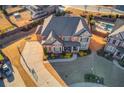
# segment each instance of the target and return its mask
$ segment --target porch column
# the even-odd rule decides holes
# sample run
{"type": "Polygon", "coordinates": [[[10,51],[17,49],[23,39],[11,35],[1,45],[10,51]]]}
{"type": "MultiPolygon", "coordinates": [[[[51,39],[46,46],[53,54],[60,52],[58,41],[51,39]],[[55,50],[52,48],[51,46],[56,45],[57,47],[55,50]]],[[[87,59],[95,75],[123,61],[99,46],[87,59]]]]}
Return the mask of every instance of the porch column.
{"type": "Polygon", "coordinates": [[[73,52],[73,47],[71,47],[71,52],[73,52]]]}
{"type": "Polygon", "coordinates": [[[78,53],[80,49],[78,46],[77,49],[78,47],[78,53]]]}
{"type": "Polygon", "coordinates": [[[61,54],[63,50],[63,49],[62,45],[60,48],[61,48],[61,54]]]}
{"type": "Polygon", "coordinates": [[[52,46],[51,49],[54,54],[55,51],[54,50],[55,46],[52,46]]]}

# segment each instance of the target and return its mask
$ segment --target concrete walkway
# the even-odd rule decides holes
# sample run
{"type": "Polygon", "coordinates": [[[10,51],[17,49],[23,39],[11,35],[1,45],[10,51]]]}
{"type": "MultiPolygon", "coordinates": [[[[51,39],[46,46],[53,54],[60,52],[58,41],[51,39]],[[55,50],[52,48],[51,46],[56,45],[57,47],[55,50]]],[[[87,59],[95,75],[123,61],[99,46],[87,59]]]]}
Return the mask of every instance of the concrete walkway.
{"type": "Polygon", "coordinates": [[[72,58],[66,59],[56,59],[46,61],[44,62],[48,62],[49,61],[50,63],[57,62],[69,62],[73,61],[77,59],[77,54],[73,54],[72,58]]]}
{"type": "Polygon", "coordinates": [[[43,51],[42,46],[39,42],[35,41],[33,42],[28,42],[26,43],[24,48],[22,52],[22,54],[24,58],[24,60],[21,56],[21,63],[23,66],[23,67],[33,80],[36,84],[38,86],[47,87],[45,86],[51,87],[49,86],[53,87],[51,86],[56,87],[57,85],[57,87],[61,86],[61,85],[49,72],[45,67],[43,63],[43,53],[44,55],[43,51]],[[27,63],[27,67],[26,65],[27,63]]]}

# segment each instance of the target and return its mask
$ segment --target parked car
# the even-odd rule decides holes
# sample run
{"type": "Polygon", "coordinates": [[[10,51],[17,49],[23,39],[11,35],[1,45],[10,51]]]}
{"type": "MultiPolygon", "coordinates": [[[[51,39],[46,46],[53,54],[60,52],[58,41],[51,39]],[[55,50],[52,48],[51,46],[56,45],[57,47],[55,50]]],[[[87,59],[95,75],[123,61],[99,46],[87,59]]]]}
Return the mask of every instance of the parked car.
{"type": "Polygon", "coordinates": [[[3,72],[7,77],[12,75],[12,71],[10,67],[6,64],[5,63],[2,67],[3,72]]]}

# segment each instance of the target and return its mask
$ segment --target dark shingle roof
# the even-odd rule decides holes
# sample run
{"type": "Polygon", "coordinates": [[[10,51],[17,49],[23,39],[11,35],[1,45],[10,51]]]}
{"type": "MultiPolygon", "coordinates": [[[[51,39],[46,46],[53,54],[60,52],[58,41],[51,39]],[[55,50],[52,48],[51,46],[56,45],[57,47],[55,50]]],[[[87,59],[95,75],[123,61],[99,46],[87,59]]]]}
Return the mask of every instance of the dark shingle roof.
{"type": "Polygon", "coordinates": [[[110,36],[114,36],[120,33],[124,32],[124,20],[120,19],[117,19],[117,20],[111,34],[108,35],[110,36]]]}
{"type": "Polygon", "coordinates": [[[63,42],[64,46],[69,46],[67,47],[72,46],[80,46],[80,43],[78,42],[66,41],[63,42]]]}
{"type": "Polygon", "coordinates": [[[42,35],[44,36],[48,36],[51,31],[51,30],[56,31],[54,32],[58,35],[70,36],[74,34],[76,30],[78,24],[80,20],[80,17],[67,17],[61,16],[59,17],[53,17],[48,25],[44,31],[42,35]]]}

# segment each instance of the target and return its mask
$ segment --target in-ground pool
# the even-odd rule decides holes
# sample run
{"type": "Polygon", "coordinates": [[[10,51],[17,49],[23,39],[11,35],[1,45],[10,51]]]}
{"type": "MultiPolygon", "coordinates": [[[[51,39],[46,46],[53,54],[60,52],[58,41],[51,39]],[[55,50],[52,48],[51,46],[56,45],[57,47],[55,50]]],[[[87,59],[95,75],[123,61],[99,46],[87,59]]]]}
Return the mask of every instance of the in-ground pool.
{"type": "Polygon", "coordinates": [[[108,31],[112,31],[113,27],[113,25],[108,23],[102,23],[101,26],[102,26],[104,30],[108,31]]]}
{"type": "Polygon", "coordinates": [[[106,24],[105,27],[106,30],[111,31],[112,31],[113,27],[112,25],[108,24],[106,24]]]}

